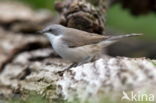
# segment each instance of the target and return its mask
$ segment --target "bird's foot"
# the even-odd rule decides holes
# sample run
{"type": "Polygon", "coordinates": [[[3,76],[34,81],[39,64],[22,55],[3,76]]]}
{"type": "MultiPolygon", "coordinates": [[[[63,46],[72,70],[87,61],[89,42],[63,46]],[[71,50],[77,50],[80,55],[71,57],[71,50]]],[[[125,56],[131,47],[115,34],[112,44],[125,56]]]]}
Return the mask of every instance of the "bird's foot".
{"type": "Polygon", "coordinates": [[[64,73],[65,72],[70,69],[70,68],[75,67],[79,64],[76,63],[73,63],[67,67],[63,70],[58,72],[60,75],[63,75],[64,73]]]}

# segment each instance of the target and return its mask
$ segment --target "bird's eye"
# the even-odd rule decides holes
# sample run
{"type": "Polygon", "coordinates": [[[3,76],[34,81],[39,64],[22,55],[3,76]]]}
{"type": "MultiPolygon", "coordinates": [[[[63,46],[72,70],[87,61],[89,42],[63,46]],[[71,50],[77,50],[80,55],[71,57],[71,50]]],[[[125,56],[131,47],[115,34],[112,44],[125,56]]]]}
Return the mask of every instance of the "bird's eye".
{"type": "Polygon", "coordinates": [[[50,29],[47,31],[51,32],[54,30],[50,29]]]}
{"type": "Polygon", "coordinates": [[[48,29],[48,31],[46,31],[54,35],[58,35],[57,31],[54,29],[48,29]]]}

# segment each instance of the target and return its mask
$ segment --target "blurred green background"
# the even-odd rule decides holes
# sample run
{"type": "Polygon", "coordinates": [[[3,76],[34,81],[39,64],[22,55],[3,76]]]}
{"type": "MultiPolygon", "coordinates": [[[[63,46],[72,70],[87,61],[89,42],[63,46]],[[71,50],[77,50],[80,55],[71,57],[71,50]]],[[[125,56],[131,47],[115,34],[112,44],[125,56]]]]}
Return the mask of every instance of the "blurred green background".
{"type": "MultiPolygon", "coordinates": [[[[156,14],[152,13],[148,14],[149,15],[134,16],[130,14],[128,10],[125,10],[121,8],[121,5],[117,4],[113,6],[108,10],[107,19],[107,27],[111,27],[110,28],[120,32],[126,33],[130,33],[134,32],[139,33],[144,33],[144,39],[149,40],[156,40],[156,14]]],[[[47,8],[53,11],[54,13],[54,4],[55,0],[18,0],[26,3],[30,5],[34,8],[36,9],[41,8],[47,8]]]]}

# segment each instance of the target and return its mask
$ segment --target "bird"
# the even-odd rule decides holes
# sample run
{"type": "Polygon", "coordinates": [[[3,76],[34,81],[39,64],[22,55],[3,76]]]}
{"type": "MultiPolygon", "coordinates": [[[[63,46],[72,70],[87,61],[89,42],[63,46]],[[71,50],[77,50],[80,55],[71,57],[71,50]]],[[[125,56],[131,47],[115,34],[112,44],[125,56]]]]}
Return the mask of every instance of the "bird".
{"type": "Polygon", "coordinates": [[[95,33],[91,33],[84,31],[76,29],[63,26],[59,24],[52,24],[47,26],[42,30],[41,29],[40,33],[44,34],[49,40],[55,52],[64,59],[67,60],[71,61],[73,64],[69,67],[80,65],[91,60],[97,56],[102,54],[102,49],[114,43],[123,38],[143,35],[141,34],[134,33],[130,34],[113,36],[100,35],[95,33]]]}

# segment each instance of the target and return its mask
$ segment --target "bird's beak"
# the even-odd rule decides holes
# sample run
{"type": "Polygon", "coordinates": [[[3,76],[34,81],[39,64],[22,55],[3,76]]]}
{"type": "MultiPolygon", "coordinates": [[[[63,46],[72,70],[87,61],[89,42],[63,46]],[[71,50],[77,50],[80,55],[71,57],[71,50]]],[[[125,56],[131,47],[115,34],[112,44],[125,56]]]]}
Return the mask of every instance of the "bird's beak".
{"type": "Polygon", "coordinates": [[[36,33],[43,34],[47,31],[41,30],[36,33]]]}

